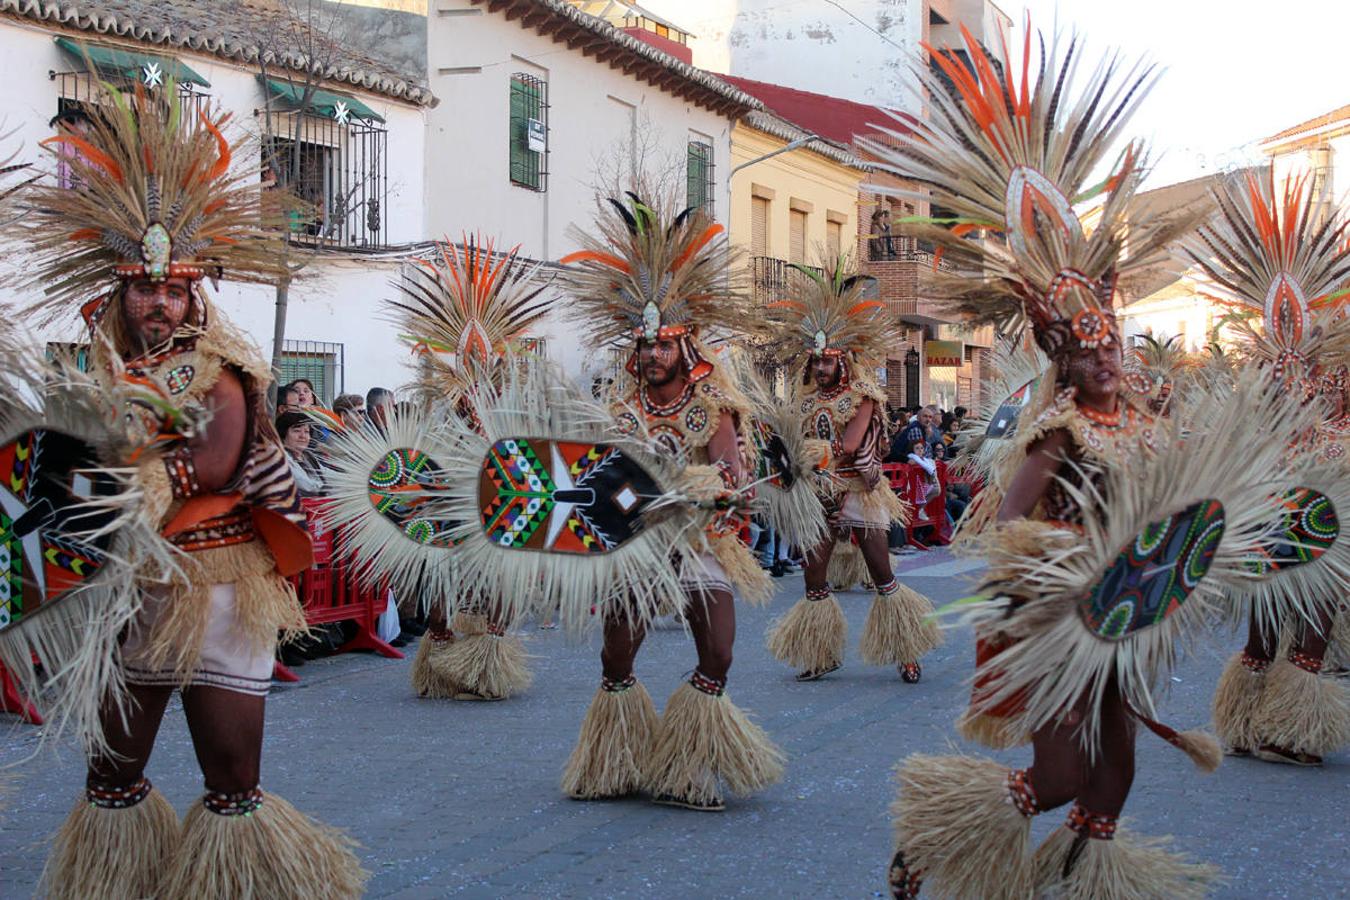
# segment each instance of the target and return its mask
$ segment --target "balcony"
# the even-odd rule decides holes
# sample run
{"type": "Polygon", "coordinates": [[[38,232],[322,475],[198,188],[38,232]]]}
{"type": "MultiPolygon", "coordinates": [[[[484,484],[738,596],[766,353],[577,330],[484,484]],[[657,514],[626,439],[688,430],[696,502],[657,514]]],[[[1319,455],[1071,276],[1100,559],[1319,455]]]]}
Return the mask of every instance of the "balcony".
{"type": "MultiPolygon", "coordinates": [[[[757,305],[766,305],[786,298],[804,288],[807,283],[806,276],[792,267],[788,261],[768,256],[753,256],[751,260],[752,296],[757,305]]],[[[806,267],[819,273],[824,271],[816,267],[806,267]]]]}
{"type": "Polygon", "coordinates": [[[895,313],[911,323],[934,325],[950,321],[940,314],[933,304],[920,298],[920,283],[925,272],[931,272],[935,266],[946,269],[948,264],[939,260],[932,243],[901,236],[870,239],[864,236],[860,240],[858,257],[864,260],[861,270],[877,279],[879,297],[891,307],[895,313]]]}

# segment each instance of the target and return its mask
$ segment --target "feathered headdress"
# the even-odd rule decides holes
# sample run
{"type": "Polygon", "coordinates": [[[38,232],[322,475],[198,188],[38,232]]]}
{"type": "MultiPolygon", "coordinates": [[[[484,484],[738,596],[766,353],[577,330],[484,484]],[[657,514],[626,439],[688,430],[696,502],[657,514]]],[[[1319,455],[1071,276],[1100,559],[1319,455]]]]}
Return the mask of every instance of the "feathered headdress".
{"type": "Polygon", "coordinates": [[[562,258],[567,286],[576,300],[590,337],[596,344],[612,344],[632,340],[674,339],[686,343],[686,359],[696,377],[713,367],[693,346],[694,340],[713,331],[737,337],[755,329],[763,317],[756,315],[749,298],[736,282],[733,264],[738,255],[725,239],[723,226],[710,222],[702,210],[690,206],[667,221],[661,210],[628,191],[627,202],[609,198],[596,222],[599,238],[579,234],[583,249],[562,258]]]}
{"type": "Polygon", "coordinates": [[[503,254],[496,254],[493,241],[465,236],[460,247],[447,239],[436,243],[432,260],[416,259],[396,285],[402,297],[388,302],[394,318],[416,351],[431,361],[435,377],[460,382],[471,382],[477,373],[486,372],[511,349],[511,345],[548,314],[552,300],[541,297],[549,285],[538,277],[542,266],[520,259],[517,246],[503,254]]]}
{"type": "Polygon", "coordinates": [[[789,266],[800,276],[790,280],[791,291],[788,297],[770,304],[774,324],[778,332],[776,344],[784,365],[800,360],[803,354],[841,357],[853,365],[885,359],[888,350],[898,345],[905,338],[899,319],[888,312],[883,301],[865,296],[868,288],[875,283],[873,278],[851,271],[850,259],[841,255],[819,270],[796,264],[789,266]]]}
{"type": "Polygon", "coordinates": [[[153,94],[139,87],[130,95],[107,86],[108,103],[97,106],[83,135],[67,131],[43,141],[41,146],[70,173],[64,180],[52,179],[31,188],[22,232],[34,259],[30,284],[44,289],[46,297],[38,306],[47,321],[107,290],[119,279],[227,277],[236,281],[271,283],[285,274],[282,252],[285,192],[263,188],[256,171],[230,169],[239,144],[232,145],[223,131],[230,116],[203,112],[192,115],[177,102],[171,85],[153,94]]]}
{"type": "Polygon", "coordinates": [[[1122,261],[1128,207],[1143,173],[1142,152],[1135,144],[1127,148],[1107,179],[1088,184],[1153,80],[1153,67],[1137,64],[1125,69],[1116,55],[1099,65],[1080,92],[1072,84],[1080,53],[1077,38],[1046,50],[1043,38],[1034,80],[1029,21],[1020,67],[1013,64],[1005,44],[996,60],[963,28],[964,50],[926,46],[934,66],[915,65],[915,74],[933,107],[930,119],[906,123],[907,131],[890,130],[888,142],[869,141],[869,148],[891,171],[924,184],[925,192],[908,194],[946,210],[945,216],[901,220],[907,232],[932,240],[949,253],[954,271],[936,271],[926,289],[960,317],[1012,333],[1029,324],[1041,348],[1051,356],[1119,341],[1111,302],[1119,276],[1160,262],[1165,245],[1194,221],[1189,215],[1128,222],[1130,256],[1122,261]],[[1105,194],[1099,224],[1089,234],[1074,211],[1074,205],[1105,194]],[[981,231],[1000,233],[1007,241],[967,241],[968,234],[981,231]]]}
{"type": "Polygon", "coordinates": [[[1350,321],[1344,311],[1350,295],[1350,248],[1346,244],[1350,222],[1340,216],[1318,216],[1323,199],[1307,189],[1305,177],[1286,179],[1277,190],[1272,168],[1261,175],[1251,173],[1230,179],[1214,191],[1219,213],[1186,247],[1188,255],[1202,268],[1234,307],[1259,315],[1259,330],[1241,315],[1231,317],[1253,357],[1270,366],[1275,377],[1302,387],[1307,396],[1344,389],[1347,357],[1350,353],[1350,321]]]}

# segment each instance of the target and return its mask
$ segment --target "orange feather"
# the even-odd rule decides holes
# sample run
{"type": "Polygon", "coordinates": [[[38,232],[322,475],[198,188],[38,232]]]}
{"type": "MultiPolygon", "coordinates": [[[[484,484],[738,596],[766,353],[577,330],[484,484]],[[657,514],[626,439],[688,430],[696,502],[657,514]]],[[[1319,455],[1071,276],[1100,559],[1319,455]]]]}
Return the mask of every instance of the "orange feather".
{"type": "Polygon", "coordinates": [[[724,230],[722,225],[718,224],[711,225],[677,257],[670,267],[670,271],[675,271],[680,268],[715,236],[724,230]]]}
{"type": "Polygon", "coordinates": [[[851,318],[863,311],[869,309],[884,309],[885,305],[882,301],[876,300],[865,300],[853,305],[847,311],[847,316],[851,318]]]}
{"type": "Polygon", "coordinates": [[[576,262],[589,261],[594,261],[631,275],[631,268],[625,261],[617,257],[597,251],[589,250],[582,250],[567,255],[559,260],[560,265],[568,265],[576,262]]]}
{"type": "Polygon", "coordinates": [[[98,229],[88,228],[83,228],[72,232],[69,236],[69,240],[96,240],[101,237],[101,233],[98,229]]]}
{"type": "Polygon", "coordinates": [[[111,157],[85,140],[73,135],[58,135],[39,142],[43,146],[53,143],[73,146],[89,162],[99,166],[119,184],[123,183],[124,176],[120,167],[111,157]]]}
{"type": "MultiPolygon", "coordinates": [[[[207,174],[207,180],[211,181],[217,179],[228,171],[232,156],[228,141],[219,129],[204,112],[199,113],[201,120],[209,132],[215,137],[217,144],[218,158],[207,174]]],[[[228,116],[221,119],[221,125],[228,121],[228,116]]]]}

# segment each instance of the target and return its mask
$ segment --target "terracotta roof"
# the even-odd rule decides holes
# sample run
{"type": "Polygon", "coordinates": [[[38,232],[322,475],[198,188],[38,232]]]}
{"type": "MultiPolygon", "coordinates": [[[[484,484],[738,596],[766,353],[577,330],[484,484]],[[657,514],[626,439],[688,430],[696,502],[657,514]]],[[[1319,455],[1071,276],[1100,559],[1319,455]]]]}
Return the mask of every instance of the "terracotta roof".
{"type": "MultiPolygon", "coordinates": [[[[305,57],[303,47],[285,45],[288,31],[302,26],[275,0],[77,0],[0,0],[0,12],[63,30],[136,41],[163,50],[189,50],[237,63],[256,64],[260,54],[272,53],[270,64],[304,73],[316,64],[305,57]],[[259,47],[259,34],[263,29],[279,38],[275,47],[259,47]]],[[[436,99],[424,83],[425,73],[399,72],[379,59],[334,43],[323,53],[331,61],[320,74],[326,81],[349,85],[417,105],[435,105],[436,99]]]]}
{"type": "Polygon", "coordinates": [[[614,68],[621,69],[628,75],[717,112],[734,118],[764,107],[759,100],[729,83],[721,77],[692,66],[634,37],[598,18],[583,12],[564,0],[470,0],[475,4],[519,22],[522,28],[532,28],[537,32],[614,68]]]}
{"type": "MultiPolygon", "coordinates": [[[[762,102],[770,111],[804,129],[841,145],[851,146],[858,137],[879,137],[878,127],[904,132],[907,128],[885,108],[820,94],[734,76],[722,76],[729,82],[762,102]]],[[[911,119],[907,114],[895,111],[903,119],[911,119]]]]}
{"type": "Polygon", "coordinates": [[[1286,129],[1262,140],[1260,143],[1266,144],[1320,128],[1337,122],[1350,120],[1350,104],[1286,129]]]}

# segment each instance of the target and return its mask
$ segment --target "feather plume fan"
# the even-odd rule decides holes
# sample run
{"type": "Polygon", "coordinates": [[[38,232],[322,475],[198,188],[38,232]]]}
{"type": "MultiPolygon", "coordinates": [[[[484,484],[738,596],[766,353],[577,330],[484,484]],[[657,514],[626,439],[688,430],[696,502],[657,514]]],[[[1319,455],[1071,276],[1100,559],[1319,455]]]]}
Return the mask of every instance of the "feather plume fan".
{"type": "Polygon", "coordinates": [[[1077,310],[1110,309],[1116,278],[1166,260],[1169,244],[1204,216],[1202,208],[1174,216],[1128,221],[1129,206],[1146,169],[1143,150],[1132,143],[1114,163],[1108,178],[1090,185],[1089,178],[1104,162],[1156,77],[1153,65],[1127,64],[1115,53],[1096,65],[1080,89],[1074,82],[1082,61],[1082,44],[1076,36],[1054,40],[1048,50],[1039,32],[1039,54],[1033,54],[1029,21],[1019,66],[1004,47],[996,60],[963,27],[964,49],[925,47],[930,58],[913,64],[914,77],[924,89],[933,113],[924,121],[905,120],[903,129],[885,129],[887,138],[866,143],[887,170],[924,184],[923,191],[897,192],[947,210],[945,217],[901,219],[903,231],[934,242],[946,253],[949,264],[932,273],[925,290],[957,316],[1013,335],[1031,323],[1043,348],[1053,354],[1067,344],[1069,321],[1077,310]],[[1073,206],[1102,197],[1099,220],[1089,234],[1081,224],[1073,206]],[[967,241],[968,236],[981,230],[1002,234],[1007,240],[967,241]],[[1127,233],[1130,253],[1121,259],[1127,233]]]}
{"type": "Polygon", "coordinates": [[[770,304],[770,319],[775,329],[774,350],[780,365],[796,368],[809,353],[842,352],[850,355],[855,364],[865,367],[875,365],[904,340],[904,325],[888,309],[884,302],[868,294],[875,286],[875,278],[856,271],[854,262],[847,255],[839,255],[818,269],[791,263],[795,277],[789,280],[787,296],[770,304]]]}
{"type": "Polygon", "coordinates": [[[1225,594],[1250,588],[1260,576],[1253,563],[1261,558],[1280,521],[1280,498],[1296,481],[1282,461],[1289,434],[1309,421],[1307,411],[1257,372],[1246,373],[1238,390],[1214,398],[1207,418],[1193,420],[1185,432],[1175,418],[1158,423],[1159,452],[1130,466],[1104,471],[1101,491],[1064,484],[1084,510],[1083,534],[1042,523],[1008,522],[981,537],[990,565],[987,588],[1000,596],[975,604],[971,619],[1016,641],[982,668],[977,713],[1021,700],[1027,732],[1064,719],[1075,709],[1086,711],[1080,733],[1086,747],[1096,751],[1102,698],[1113,678],[1130,707],[1154,719],[1153,686],[1171,669],[1189,639],[1225,611],[1225,594]],[[1009,617],[1007,597],[1023,598],[1009,617]]]}
{"type": "Polygon", "coordinates": [[[1277,187],[1272,167],[1259,174],[1250,172],[1231,177],[1213,191],[1219,213],[1186,244],[1186,253],[1212,280],[1227,302],[1240,313],[1227,319],[1238,332],[1247,354],[1274,368],[1276,376],[1298,383],[1310,396],[1322,390],[1320,375],[1345,366],[1350,359],[1350,314],[1350,220],[1339,214],[1325,212],[1329,198],[1314,194],[1303,177],[1290,177],[1277,187]]]}
{"type": "Polygon", "coordinates": [[[575,314],[594,345],[618,344],[631,340],[636,333],[650,331],[654,340],[657,328],[685,328],[704,331],[703,339],[753,337],[759,332],[763,318],[755,308],[744,284],[739,252],[728,243],[721,225],[711,222],[703,210],[691,207],[673,214],[629,191],[623,201],[611,198],[601,204],[593,235],[575,228],[572,233],[582,249],[562,258],[563,283],[575,300],[575,314]]]}
{"type": "Polygon", "coordinates": [[[249,158],[247,143],[226,137],[229,115],[216,112],[189,113],[176,99],[172,82],[153,94],[139,85],[131,94],[103,84],[108,103],[100,105],[85,134],[61,133],[40,143],[54,167],[63,166],[69,174],[62,178],[54,171],[24,192],[23,216],[12,240],[32,254],[26,285],[45,291],[45,299],[35,306],[42,324],[68,314],[109,286],[119,266],[126,272],[147,271],[157,276],[224,277],[243,282],[272,283],[285,275],[283,247],[287,209],[302,205],[286,191],[263,188],[257,167],[234,167],[235,158],[249,158]]]}
{"type": "Polygon", "coordinates": [[[414,388],[426,401],[455,401],[480,378],[491,377],[493,367],[508,352],[520,349],[516,343],[548,314],[552,304],[545,294],[550,282],[542,277],[542,265],[521,259],[518,246],[499,254],[491,240],[466,235],[458,247],[447,239],[435,244],[431,260],[413,259],[395,284],[400,297],[387,301],[389,314],[424,363],[414,388]]]}

